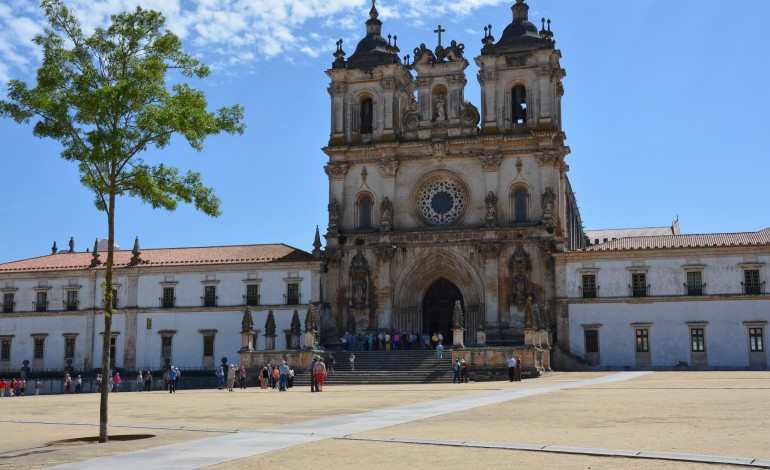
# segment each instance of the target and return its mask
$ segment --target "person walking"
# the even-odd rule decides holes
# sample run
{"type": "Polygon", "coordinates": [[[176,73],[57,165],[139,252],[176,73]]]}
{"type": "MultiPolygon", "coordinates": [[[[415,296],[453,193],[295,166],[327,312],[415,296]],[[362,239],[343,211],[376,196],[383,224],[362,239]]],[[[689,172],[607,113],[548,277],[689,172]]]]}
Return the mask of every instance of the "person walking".
{"type": "Polygon", "coordinates": [[[272,370],[271,378],[272,382],[271,381],[272,386],[271,389],[274,390],[279,387],[280,377],[281,373],[279,367],[274,367],[272,370]]]}
{"type": "Polygon", "coordinates": [[[102,383],[102,375],[98,373],[94,380],[96,387],[95,386],[97,393],[101,393],[102,383]]]}
{"type": "Polygon", "coordinates": [[[324,381],[327,375],[327,369],[325,364],[323,358],[320,358],[316,363],[313,370],[316,380],[317,387],[319,392],[322,392],[323,390],[324,381]]]}
{"type": "Polygon", "coordinates": [[[168,385],[169,393],[175,393],[175,388],[177,375],[177,371],[175,370],[173,366],[169,369],[168,374],[168,385]]]}
{"type": "Polygon", "coordinates": [[[75,380],[75,394],[80,394],[82,390],[82,376],[80,375],[79,374],[75,380]]]}
{"type": "Polygon", "coordinates": [[[310,374],[311,378],[310,385],[310,392],[314,392],[318,391],[317,384],[315,378],[315,374],[314,369],[315,365],[318,361],[319,357],[315,356],[311,361],[310,366],[310,374]]]}
{"type": "Polygon", "coordinates": [[[5,394],[8,387],[8,383],[4,377],[0,382],[0,398],[4,397],[5,394]]]}
{"type": "Polygon", "coordinates": [[[288,390],[287,386],[288,384],[289,368],[284,359],[279,367],[279,376],[280,384],[279,391],[282,392],[288,390]]]}
{"type": "Polygon", "coordinates": [[[293,368],[290,366],[289,370],[288,381],[288,388],[293,388],[295,372],[293,368]]]}
{"type": "Polygon", "coordinates": [[[260,389],[265,390],[269,378],[267,366],[263,366],[262,370],[260,372],[260,389]]]}
{"type": "Polygon", "coordinates": [[[236,376],[238,368],[235,364],[230,364],[227,375],[227,388],[229,392],[233,392],[234,384],[235,384],[236,376]]]}
{"type": "Polygon", "coordinates": [[[460,372],[461,366],[460,359],[458,358],[455,362],[453,368],[453,383],[462,383],[460,372]]]}
{"type": "Polygon", "coordinates": [[[467,367],[466,363],[464,359],[460,359],[460,366],[461,382],[468,383],[468,374],[467,367]]]}
{"type": "Polygon", "coordinates": [[[246,379],[247,381],[246,370],[242,363],[239,370],[239,376],[240,388],[243,390],[247,389],[246,388],[246,379]]]}
{"type": "Polygon", "coordinates": [[[38,396],[42,387],[41,381],[38,379],[36,379],[35,382],[35,396],[38,396]]]}
{"type": "Polygon", "coordinates": [[[113,380],[115,387],[115,391],[118,392],[120,391],[122,380],[119,373],[116,373],[113,379],[113,380]]]}
{"type": "Polygon", "coordinates": [[[224,386],[225,374],[223,366],[219,366],[219,367],[215,373],[215,374],[217,378],[217,384],[218,390],[222,390],[224,386]]]}
{"type": "Polygon", "coordinates": [[[139,371],[137,376],[136,379],[136,392],[141,392],[143,385],[143,376],[142,371],[139,371]]]}
{"type": "Polygon", "coordinates": [[[514,381],[515,370],[516,366],[516,362],[517,362],[513,354],[512,354],[508,357],[507,361],[508,371],[509,381],[512,382],[514,381]]]}
{"type": "Polygon", "coordinates": [[[71,377],[69,374],[65,374],[64,389],[64,394],[68,395],[70,394],[72,381],[71,377]]]}
{"type": "Polygon", "coordinates": [[[146,392],[150,392],[152,387],[152,380],[153,380],[152,376],[151,371],[148,370],[144,377],[144,388],[146,392]]]}
{"type": "Polygon", "coordinates": [[[521,381],[521,379],[522,365],[520,355],[515,358],[516,361],[514,375],[514,381],[521,381]]]}
{"type": "Polygon", "coordinates": [[[439,362],[442,361],[444,348],[442,343],[439,341],[436,347],[438,360],[439,362]]]}
{"type": "Polygon", "coordinates": [[[351,371],[355,371],[355,354],[351,353],[349,356],[349,360],[350,366],[351,371]]]}

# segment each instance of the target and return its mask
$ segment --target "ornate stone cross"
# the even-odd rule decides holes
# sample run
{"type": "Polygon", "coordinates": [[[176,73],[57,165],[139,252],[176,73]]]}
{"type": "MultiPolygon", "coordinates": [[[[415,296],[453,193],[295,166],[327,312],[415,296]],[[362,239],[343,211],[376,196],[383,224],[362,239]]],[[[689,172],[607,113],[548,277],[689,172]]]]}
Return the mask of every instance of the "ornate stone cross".
{"type": "Polygon", "coordinates": [[[441,34],[442,32],[446,32],[446,30],[441,28],[441,25],[438,25],[438,29],[433,32],[438,34],[438,46],[441,46],[441,34]]]}

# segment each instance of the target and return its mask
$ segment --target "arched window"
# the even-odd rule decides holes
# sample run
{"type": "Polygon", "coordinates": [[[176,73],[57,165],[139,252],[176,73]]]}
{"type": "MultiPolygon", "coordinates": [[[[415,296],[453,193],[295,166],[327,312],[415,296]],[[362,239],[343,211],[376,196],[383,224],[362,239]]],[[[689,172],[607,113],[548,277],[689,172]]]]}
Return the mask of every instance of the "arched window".
{"type": "Polygon", "coordinates": [[[527,111],[526,90],[523,85],[516,85],[512,91],[512,122],[515,124],[525,124],[527,119],[527,111]]]}
{"type": "Polygon", "coordinates": [[[372,228],[371,216],[373,203],[372,198],[368,195],[364,195],[359,199],[358,204],[358,228],[366,230],[372,228]]]}
{"type": "Polygon", "coordinates": [[[528,222],[529,218],[528,215],[529,195],[526,189],[522,187],[514,189],[512,196],[513,220],[516,223],[528,222]]]}
{"type": "Polygon", "coordinates": [[[367,98],[361,101],[360,110],[360,130],[361,134],[371,134],[373,131],[373,101],[371,98],[367,98]]]}

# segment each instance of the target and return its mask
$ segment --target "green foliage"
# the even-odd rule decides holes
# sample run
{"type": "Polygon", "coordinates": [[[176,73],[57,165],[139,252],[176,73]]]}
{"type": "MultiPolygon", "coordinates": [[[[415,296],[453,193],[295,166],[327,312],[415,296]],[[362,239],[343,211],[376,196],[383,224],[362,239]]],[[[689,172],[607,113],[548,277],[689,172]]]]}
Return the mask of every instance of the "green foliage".
{"type": "Polygon", "coordinates": [[[243,133],[243,109],[236,105],[208,113],[204,93],[183,83],[168,87],[166,78],[169,71],[176,71],[185,77],[205,78],[209,73],[209,68],[184,52],[179,38],[165,29],[165,18],[159,13],[137,7],[135,11],[114,15],[108,28],[98,28],[91,37],[85,37],[76,18],[60,0],[43,0],[42,5],[50,26],[34,40],[43,49],[43,62],[37,73],[37,84],[32,88],[22,81],[12,79],[8,85],[8,100],[0,100],[0,114],[22,123],[34,122],[34,135],[55,139],[63,144],[62,157],[78,163],[82,184],[94,192],[96,208],[108,211],[109,196],[134,196],[156,208],[174,210],[179,202],[193,203],[197,209],[211,216],[219,215],[219,200],[211,189],[204,186],[198,173],[181,174],[176,168],[145,163],[139,155],[150,147],[161,149],[167,146],[174,134],[182,135],[193,149],[200,150],[206,136],[222,133],[243,133]]]}

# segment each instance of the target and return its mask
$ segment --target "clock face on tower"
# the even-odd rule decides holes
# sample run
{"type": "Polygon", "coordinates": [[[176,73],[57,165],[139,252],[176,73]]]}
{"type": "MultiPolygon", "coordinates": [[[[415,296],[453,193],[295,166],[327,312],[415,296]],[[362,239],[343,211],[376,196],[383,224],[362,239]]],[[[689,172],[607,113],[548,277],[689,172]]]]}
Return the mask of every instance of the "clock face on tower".
{"type": "Polygon", "coordinates": [[[419,211],[428,223],[432,225],[449,225],[456,221],[462,214],[465,207],[465,198],[463,192],[456,183],[447,178],[436,179],[427,184],[420,190],[418,198],[419,211]]]}

